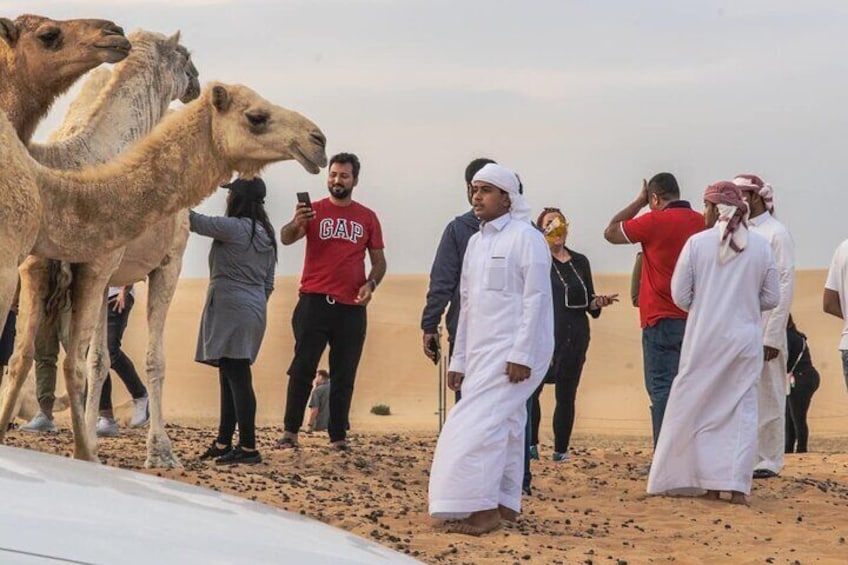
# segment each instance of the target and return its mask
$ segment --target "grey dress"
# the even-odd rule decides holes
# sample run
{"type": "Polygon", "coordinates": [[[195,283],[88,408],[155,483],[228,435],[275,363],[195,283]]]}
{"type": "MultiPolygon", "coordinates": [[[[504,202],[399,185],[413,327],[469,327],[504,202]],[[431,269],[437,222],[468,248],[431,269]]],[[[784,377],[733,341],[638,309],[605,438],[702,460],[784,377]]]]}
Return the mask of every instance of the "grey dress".
{"type": "Polygon", "coordinates": [[[190,216],[190,230],[197,234],[214,238],[209,255],[210,282],[204,307],[198,339],[195,360],[218,367],[220,358],[248,359],[252,365],[255,360],[265,333],[267,314],[267,300],[273,290],[276,261],[272,244],[272,234],[267,234],[261,224],[257,223],[254,238],[250,242],[252,219],[204,215],[191,211],[190,216]]]}

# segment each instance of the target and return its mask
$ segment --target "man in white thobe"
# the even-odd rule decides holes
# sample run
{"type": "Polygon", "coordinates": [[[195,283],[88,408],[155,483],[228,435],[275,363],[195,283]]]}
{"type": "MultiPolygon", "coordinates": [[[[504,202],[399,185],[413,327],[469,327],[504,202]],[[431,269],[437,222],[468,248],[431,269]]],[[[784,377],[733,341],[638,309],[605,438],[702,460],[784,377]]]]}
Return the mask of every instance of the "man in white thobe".
{"type": "Polygon", "coordinates": [[[672,278],[672,297],[677,306],[689,312],[681,355],[680,370],[672,386],[648,481],[648,492],[688,495],[707,494],[708,498],[717,499],[722,491],[731,493],[731,502],[744,504],[750,491],[757,443],[757,387],[763,364],[763,338],[761,312],[775,307],[779,301],[778,271],[768,241],[746,229],[747,206],[738,187],[730,182],[720,182],[708,187],[705,193],[705,220],[708,230],[692,236],[683,247],[672,278]]]}
{"type": "Polygon", "coordinates": [[[461,521],[452,528],[454,532],[479,535],[497,528],[503,519],[513,519],[520,511],[525,445],[526,401],[542,381],[553,354],[553,317],[551,309],[550,253],[542,234],[529,223],[529,207],[519,191],[520,183],[515,173],[499,165],[487,164],[475,175],[472,182],[472,203],[475,214],[482,220],[480,231],[470,238],[463,264],[460,285],[461,308],[454,351],[448,374],[449,386],[454,389],[461,387],[462,399],[449,413],[436,448],[429,482],[429,512],[435,518],[461,521]]]}
{"type": "Polygon", "coordinates": [[[733,180],[740,188],[750,207],[749,230],[766,238],[769,242],[774,253],[780,280],[780,302],[776,308],[763,314],[764,346],[764,365],[758,391],[759,414],[757,459],[754,469],[754,478],[767,478],[777,476],[784,466],[786,402],[788,387],[787,376],[787,338],[786,329],[794,292],[794,242],[787,228],[773,216],[773,191],[771,186],[755,175],[743,174],[733,180]]]}

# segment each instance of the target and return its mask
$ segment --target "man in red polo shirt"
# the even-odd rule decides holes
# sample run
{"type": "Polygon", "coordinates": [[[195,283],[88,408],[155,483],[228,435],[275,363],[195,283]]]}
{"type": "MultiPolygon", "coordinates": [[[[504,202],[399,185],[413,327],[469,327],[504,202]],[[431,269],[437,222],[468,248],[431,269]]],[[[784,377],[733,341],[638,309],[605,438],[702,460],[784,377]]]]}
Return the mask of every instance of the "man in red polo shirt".
{"type": "Polygon", "coordinates": [[[279,447],[287,448],[296,447],[306,407],[312,388],[312,381],[325,348],[329,345],[329,371],[332,384],[329,399],[330,418],[328,428],[331,445],[340,450],[347,449],[346,434],[356,372],[361,355],[366,332],[366,307],[386,271],[386,264],[381,227],[375,212],[352,200],[352,192],[358,181],[360,163],[356,155],[341,152],[330,159],[327,185],[330,197],[313,203],[312,207],[299,202],[293,220],[281,229],[281,241],[285,246],[306,237],[306,250],[300,288],[300,296],[292,318],[295,341],[294,357],[288,371],[289,378],[283,436],[278,442],[279,447]],[[366,278],[364,258],[367,250],[371,266],[370,272],[366,278]]]}
{"type": "Polygon", "coordinates": [[[703,230],[705,225],[702,214],[693,211],[689,203],[680,199],[679,185],[671,173],[659,173],[648,182],[643,181],[642,189],[636,199],[614,216],[605,230],[604,237],[612,244],[641,244],[643,253],[639,295],[640,320],[642,328],[643,361],[646,387],[652,404],[651,409],[654,446],[658,438],[672,382],[677,373],[687,314],[674,304],[671,295],[671,279],[679,254],[689,237],[703,230]],[[635,217],[646,205],[651,209],[648,213],[635,217]]]}

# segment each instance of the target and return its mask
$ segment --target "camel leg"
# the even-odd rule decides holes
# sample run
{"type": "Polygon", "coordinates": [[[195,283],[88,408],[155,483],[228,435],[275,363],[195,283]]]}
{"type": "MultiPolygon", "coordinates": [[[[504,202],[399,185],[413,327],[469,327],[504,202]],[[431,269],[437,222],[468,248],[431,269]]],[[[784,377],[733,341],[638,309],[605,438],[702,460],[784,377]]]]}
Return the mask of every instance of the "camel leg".
{"type": "Polygon", "coordinates": [[[87,366],[85,362],[87,352],[105,300],[109,276],[120,260],[121,254],[114,256],[107,256],[88,263],[78,265],[72,288],[72,312],[69,349],[64,362],[64,372],[71,408],[72,427],[74,435],[74,458],[97,462],[96,449],[96,436],[89,435],[85,422],[82,388],[86,381],[87,366]]]}
{"type": "Polygon", "coordinates": [[[100,399],[104,382],[108,375],[111,364],[109,356],[107,338],[107,314],[108,303],[105,291],[91,341],[87,359],[88,369],[88,380],[85,415],[85,424],[90,444],[97,446],[96,426],[99,413],[100,399]]]}
{"type": "MultiPolygon", "coordinates": [[[[48,261],[30,256],[24,261],[19,270],[21,281],[21,291],[19,305],[19,313],[14,353],[10,361],[8,376],[10,382],[0,410],[0,443],[3,440],[21,389],[34,361],[35,337],[43,312],[42,305],[46,297],[49,280],[48,261]]],[[[4,293],[0,299],[6,298],[5,291],[9,283],[8,273],[4,270],[1,281],[4,293]]],[[[4,324],[8,308],[8,304],[2,314],[4,324]]],[[[14,279],[12,284],[16,284],[16,274],[14,279]]]]}
{"type": "Polygon", "coordinates": [[[165,356],[163,340],[164,328],[169,306],[174,295],[182,264],[182,250],[172,255],[148,275],[148,350],[146,359],[151,422],[148,437],[148,456],[144,466],[148,468],[170,468],[181,467],[180,463],[173,453],[171,443],[166,431],[162,409],[162,394],[165,375],[165,356]]]}

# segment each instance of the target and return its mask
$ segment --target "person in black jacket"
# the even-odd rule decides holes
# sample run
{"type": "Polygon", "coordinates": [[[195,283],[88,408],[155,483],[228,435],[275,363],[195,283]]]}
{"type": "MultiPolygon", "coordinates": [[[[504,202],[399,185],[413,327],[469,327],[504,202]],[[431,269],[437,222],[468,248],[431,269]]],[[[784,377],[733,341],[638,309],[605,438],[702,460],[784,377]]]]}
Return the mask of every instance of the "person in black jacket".
{"type": "MultiPolygon", "coordinates": [[[[452,352],[457,329],[460,305],[459,294],[459,284],[464,255],[470,237],[479,230],[479,220],[471,210],[455,218],[445,227],[430,273],[430,281],[424,309],[422,315],[421,328],[423,332],[423,348],[425,356],[437,363],[438,329],[443,313],[447,307],[446,321],[450,356],[452,352]]],[[[470,162],[465,171],[466,194],[469,204],[471,201],[471,179],[484,165],[495,162],[487,158],[477,158],[470,162]]]]}
{"type": "Polygon", "coordinates": [[[790,391],[786,403],[785,453],[807,453],[809,432],[807,421],[807,415],[812,396],[819,387],[820,383],[820,375],[812,364],[806,336],[798,330],[790,314],[787,324],[787,341],[788,345],[787,370],[790,380],[790,391]]]}
{"type": "Polygon", "coordinates": [[[585,256],[565,246],[568,233],[568,222],[559,208],[545,208],[539,216],[536,224],[544,233],[552,254],[551,278],[554,316],[555,346],[552,362],[544,380],[533,396],[531,457],[538,458],[538,434],[541,417],[539,398],[545,383],[555,383],[556,406],[553,421],[555,441],[553,460],[559,462],[568,460],[568,448],[574,421],[576,394],[590,339],[589,321],[587,315],[597,318],[603,308],[618,301],[617,294],[608,296],[595,294],[589,261],[585,256]]]}

